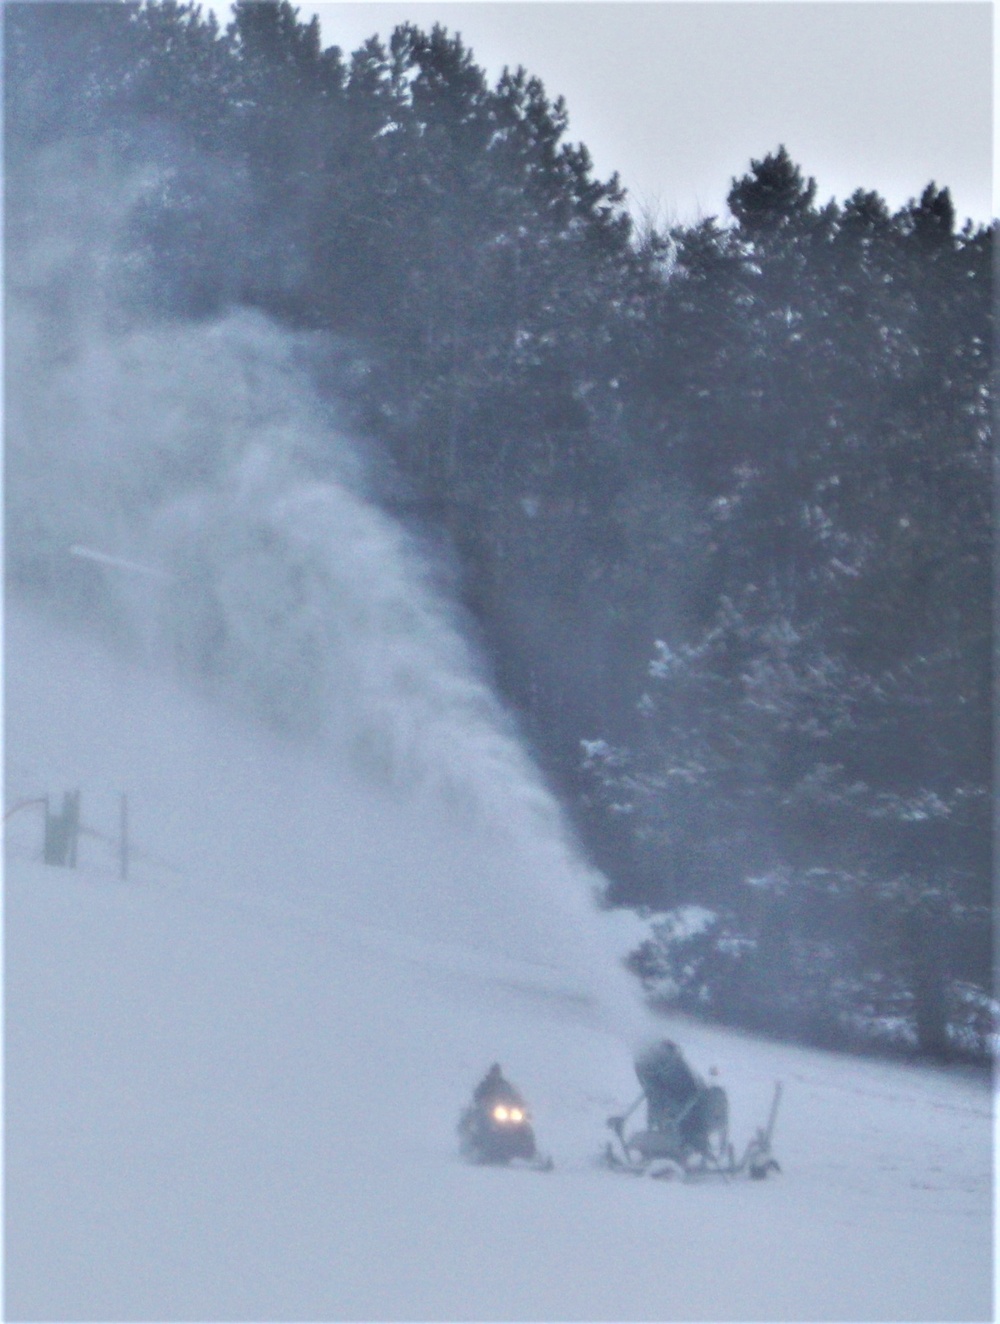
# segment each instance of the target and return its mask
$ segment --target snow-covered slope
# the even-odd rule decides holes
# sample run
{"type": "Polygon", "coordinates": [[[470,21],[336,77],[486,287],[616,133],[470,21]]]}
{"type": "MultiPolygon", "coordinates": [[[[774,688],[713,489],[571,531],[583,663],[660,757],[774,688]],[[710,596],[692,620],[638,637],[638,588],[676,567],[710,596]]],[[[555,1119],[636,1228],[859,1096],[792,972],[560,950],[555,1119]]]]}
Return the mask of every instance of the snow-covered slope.
{"type": "Polygon", "coordinates": [[[607,1115],[633,1099],[630,1051],[642,1022],[617,995],[610,938],[525,866],[516,905],[509,904],[475,827],[368,780],[351,781],[303,748],[277,739],[12,603],[6,615],[8,802],[80,786],[86,835],[77,871],[42,866],[37,811],[27,807],[8,822],[6,893],[6,1317],[11,1319],[308,1320],[858,1320],[989,1319],[991,1311],[990,1091],[974,1078],[802,1051],[680,1022],[669,1025],[699,1069],[717,1066],[730,1094],[737,1144],[764,1118],[774,1078],[786,1083],[775,1145],[785,1172],[772,1182],[686,1186],[616,1176],[595,1166],[607,1115]],[[457,1156],[453,1124],[473,1083],[495,1057],[530,1097],[540,1142],[557,1162],[552,1174],[465,1167],[457,1156]],[[114,844],[120,790],[128,791],[134,853],[128,882],[118,880],[114,844]],[[462,884],[467,909],[452,906],[462,884]]]}

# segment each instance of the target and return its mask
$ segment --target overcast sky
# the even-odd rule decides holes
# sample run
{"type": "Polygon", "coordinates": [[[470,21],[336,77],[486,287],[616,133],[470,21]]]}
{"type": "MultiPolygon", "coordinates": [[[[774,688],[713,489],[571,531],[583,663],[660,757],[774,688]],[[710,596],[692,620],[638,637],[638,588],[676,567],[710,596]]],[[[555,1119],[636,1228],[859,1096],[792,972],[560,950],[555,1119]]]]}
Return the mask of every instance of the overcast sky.
{"type": "Polygon", "coordinates": [[[312,3],[296,0],[302,18],[320,15],[323,43],[353,50],[374,32],[386,37],[403,20],[428,28],[436,21],[460,33],[493,80],[505,65],[522,65],[542,79],[550,96],[564,95],[570,114],[569,138],[589,147],[600,177],[618,170],[637,210],[649,209],[662,223],[724,213],[731,177],[745,173],[751,161],[784,144],[806,174],[816,176],[820,200],[846,197],[858,187],[875,188],[896,208],[931,181],[950,187],[960,217],[986,221],[994,211],[991,197],[993,56],[992,5],[961,0],[833,0],[651,0],[532,0],[455,2],[368,0],[363,3],[312,3]]]}

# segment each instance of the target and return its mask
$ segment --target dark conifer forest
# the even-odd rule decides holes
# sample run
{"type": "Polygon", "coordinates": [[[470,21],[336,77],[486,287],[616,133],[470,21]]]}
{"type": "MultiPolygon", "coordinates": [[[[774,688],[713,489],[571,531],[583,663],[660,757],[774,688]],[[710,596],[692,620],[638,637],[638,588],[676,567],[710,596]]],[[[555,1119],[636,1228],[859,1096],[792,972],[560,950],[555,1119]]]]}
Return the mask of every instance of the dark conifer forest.
{"type": "MultiPolygon", "coordinates": [[[[469,630],[586,850],[608,877],[610,905],[649,909],[651,937],[632,960],[655,1002],[818,1045],[975,1058],[987,1055],[993,1024],[991,807],[993,230],[957,218],[946,183],[933,181],[897,212],[864,186],[844,201],[823,201],[807,167],[769,143],[729,190],[729,214],[662,231],[636,222],[617,178],[597,179],[587,149],[568,140],[568,108],[520,67],[490,82],[458,34],[403,26],[346,54],[288,4],[239,2],[225,31],[195,4],[161,3],[13,3],[5,6],[5,156],[9,283],[18,232],[31,226],[36,162],[63,150],[69,170],[94,166],[156,180],[129,210],[111,318],[211,320],[236,307],[256,309],[283,327],[326,334],[328,391],[372,456],[372,493],[448,566],[469,630]]],[[[10,513],[7,579],[37,585],[41,573],[10,513]]]]}

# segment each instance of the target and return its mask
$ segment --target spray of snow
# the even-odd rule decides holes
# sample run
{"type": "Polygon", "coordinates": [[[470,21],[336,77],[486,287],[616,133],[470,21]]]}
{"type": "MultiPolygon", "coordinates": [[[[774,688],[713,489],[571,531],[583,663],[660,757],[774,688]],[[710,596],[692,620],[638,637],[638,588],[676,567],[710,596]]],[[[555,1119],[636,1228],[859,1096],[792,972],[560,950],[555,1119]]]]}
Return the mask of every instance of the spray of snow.
{"type": "MultiPolygon", "coordinates": [[[[269,888],[282,876],[289,894],[305,893],[387,926],[567,971],[628,1037],[642,1030],[637,1001],[604,946],[594,901],[602,885],[573,847],[557,805],[541,780],[407,533],[365,494],[365,461],[311,382],[310,367],[337,347],[280,330],[260,316],[239,310],[212,324],[153,324],[122,314],[116,300],[133,258],[121,242],[131,208],[156,178],[121,177],[98,153],[103,175],[97,189],[50,162],[19,188],[11,234],[13,279],[9,298],[8,556],[18,593],[43,599],[57,619],[96,622],[145,672],[144,685],[168,673],[243,727],[288,773],[269,799],[273,821],[213,822],[212,780],[242,773],[205,765],[205,793],[171,815],[168,838],[154,844],[169,857],[195,848],[221,885],[269,888]],[[242,849],[212,849],[213,839],[236,834],[242,849]],[[296,842],[284,865],[272,841],[296,842]],[[345,842],[355,866],[344,869],[345,842]]],[[[96,754],[142,740],[142,733],[120,731],[106,697],[90,737],[96,754]]],[[[56,766],[33,775],[67,775],[56,766]]]]}

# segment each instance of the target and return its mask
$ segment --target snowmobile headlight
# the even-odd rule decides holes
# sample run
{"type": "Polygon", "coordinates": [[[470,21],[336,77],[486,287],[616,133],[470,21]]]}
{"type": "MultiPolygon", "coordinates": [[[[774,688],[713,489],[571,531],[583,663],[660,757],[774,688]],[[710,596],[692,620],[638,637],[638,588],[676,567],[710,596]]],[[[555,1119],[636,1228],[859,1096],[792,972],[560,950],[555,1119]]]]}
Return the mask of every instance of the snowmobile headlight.
{"type": "Polygon", "coordinates": [[[510,1110],[509,1116],[511,1121],[517,1123],[521,1122],[524,1118],[523,1110],[515,1107],[510,1110]]]}
{"type": "Polygon", "coordinates": [[[509,1115],[508,1110],[504,1105],[499,1105],[494,1108],[493,1113],[494,1119],[500,1122],[503,1122],[507,1120],[509,1115]]]}

